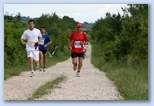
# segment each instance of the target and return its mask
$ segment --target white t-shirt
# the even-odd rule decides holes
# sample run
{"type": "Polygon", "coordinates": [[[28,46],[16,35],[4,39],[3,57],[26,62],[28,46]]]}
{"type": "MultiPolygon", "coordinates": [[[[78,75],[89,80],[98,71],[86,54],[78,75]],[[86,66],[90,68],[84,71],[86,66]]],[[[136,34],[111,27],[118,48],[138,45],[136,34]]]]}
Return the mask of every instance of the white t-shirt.
{"type": "Polygon", "coordinates": [[[29,29],[25,31],[24,32],[22,36],[21,35],[21,39],[27,40],[26,39],[28,40],[26,44],[26,49],[27,51],[31,50],[35,50],[35,43],[38,42],[38,38],[41,37],[42,39],[42,37],[41,33],[39,29],[34,28],[34,30],[29,30],[29,29]]]}

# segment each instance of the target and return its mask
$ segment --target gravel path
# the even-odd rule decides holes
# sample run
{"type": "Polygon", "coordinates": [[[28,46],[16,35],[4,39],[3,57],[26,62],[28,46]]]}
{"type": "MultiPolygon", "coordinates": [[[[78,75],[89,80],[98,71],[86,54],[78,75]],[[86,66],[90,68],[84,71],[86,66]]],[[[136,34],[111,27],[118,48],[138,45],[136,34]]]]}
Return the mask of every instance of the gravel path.
{"type": "Polygon", "coordinates": [[[75,72],[73,71],[71,62],[71,58],[70,58],[64,62],[61,62],[47,69],[46,72],[42,72],[38,71],[35,72],[35,76],[33,78],[29,78],[30,72],[24,72],[19,76],[15,76],[4,81],[4,99],[7,100],[26,100],[36,89],[50,80],[54,79],[59,76],[64,75],[67,77],[66,80],[53,89],[51,93],[47,95],[45,95],[38,99],[36,100],[121,100],[122,98],[114,85],[112,81],[111,81],[107,78],[105,73],[100,71],[91,64],[91,45],[89,44],[86,58],[84,59],[83,64],[84,64],[81,71],[81,77],[77,77],[75,76],[75,72]]]}

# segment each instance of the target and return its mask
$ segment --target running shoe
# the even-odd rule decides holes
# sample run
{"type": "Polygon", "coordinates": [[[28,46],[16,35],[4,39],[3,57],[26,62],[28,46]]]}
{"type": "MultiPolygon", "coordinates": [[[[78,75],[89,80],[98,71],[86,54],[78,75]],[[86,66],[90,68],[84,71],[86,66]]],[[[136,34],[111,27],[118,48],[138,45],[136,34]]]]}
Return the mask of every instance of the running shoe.
{"type": "Polygon", "coordinates": [[[30,77],[33,77],[34,75],[34,71],[32,71],[30,77]]]}
{"type": "Polygon", "coordinates": [[[74,71],[78,70],[77,69],[77,65],[74,65],[73,68],[74,71]]]}
{"type": "Polygon", "coordinates": [[[46,70],[46,68],[43,68],[43,72],[47,71],[46,70]]]}
{"type": "Polygon", "coordinates": [[[36,66],[36,68],[39,68],[39,63],[37,63],[36,66]]]}
{"type": "Polygon", "coordinates": [[[43,68],[40,68],[40,71],[43,71],[43,68]]]}
{"type": "Polygon", "coordinates": [[[86,54],[84,52],[83,60],[85,58],[86,54]]]}
{"type": "Polygon", "coordinates": [[[76,75],[76,77],[80,77],[80,72],[77,72],[76,75]]]}

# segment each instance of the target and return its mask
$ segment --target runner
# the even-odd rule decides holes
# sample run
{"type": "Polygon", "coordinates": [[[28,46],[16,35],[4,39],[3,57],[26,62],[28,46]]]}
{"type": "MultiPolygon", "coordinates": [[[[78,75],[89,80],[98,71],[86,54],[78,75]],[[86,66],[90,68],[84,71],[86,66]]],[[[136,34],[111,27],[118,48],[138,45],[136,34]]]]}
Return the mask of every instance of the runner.
{"type": "Polygon", "coordinates": [[[52,42],[50,37],[46,34],[45,35],[46,31],[44,27],[41,28],[42,39],[39,45],[40,55],[40,71],[46,72],[44,71],[46,71],[45,67],[46,69],[46,60],[48,49],[48,44],[49,46],[52,42]],[[43,68],[42,65],[42,61],[43,63],[43,68]]]}
{"type": "Polygon", "coordinates": [[[23,34],[22,35],[20,40],[23,45],[26,45],[27,56],[29,59],[29,64],[31,72],[30,78],[31,77],[35,76],[34,75],[34,73],[33,60],[38,66],[39,60],[39,53],[38,46],[39,42],[42,38],[42,36],[40,32],[40,30],[35,28],[35,21],[33,20],[29,20],[28,25],[29,23],[29,29],[25,30],[23,34]],[[26,42],[23,40],[27,40],[27,42],[26,42]],[[39,40],[38,38],[39,36],[39,40]]]}
{"type": "Polygon", "coordinates": [[[74,71],[76,71],[77,69],[76,76],[79,77],[80,77],[80,72],[82,67],[82,63],[84,56],[84,50],[83,46],[84,44],[88,44],[88,39],[87,35],[83,32],[82,31],[82,23],[78,23],[76,24],[77,30],[77,31],[72,32],[71,37],[70,35],[69,47],[71,51],[72,62],[74,66],[73,67],[74,71]],[[78,58],[78,64],[77,61],[77,56],[78,58]],[[78,65],[78,70],[77,68],[78,65]]]}
{"type": "MultiPolygon", "coordinates": [[[[88,48],[88,44],[85,44],[83,45],[84,49],[84,55],[83,60],[86,56],[86,53],[88,48]]],[[[87,35],[86,31],[85,34],[87,35]]]]}
{"type": "Polygon", "coordinates": [[[88,47],[88,45],[86,44],[83,45],[84,49],[84,55],[83,60],[86,56],[86,54],[88,47]]]}

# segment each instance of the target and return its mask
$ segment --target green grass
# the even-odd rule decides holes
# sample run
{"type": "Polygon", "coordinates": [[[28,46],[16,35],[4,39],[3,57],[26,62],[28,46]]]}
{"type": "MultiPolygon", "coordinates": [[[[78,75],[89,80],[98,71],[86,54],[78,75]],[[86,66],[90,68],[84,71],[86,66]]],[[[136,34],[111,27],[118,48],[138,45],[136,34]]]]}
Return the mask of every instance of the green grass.
{"type": "Polygon", "coordinates": [[[59,77],[54,80],[52,80],[43,85],[36,90],[31,97],[28,98],[28,100],[33,100],[37,98],[41,98],[40,97],[47,94],[51,92],[51,90],[55,87],[53,86],[57,85],[66,79],[66,77],[65,76],[61,76],[59,77]]]}
{"type": "MultiPolygon", "coordinates": [[[[7,69],[5,66],[4,73],[4,80],[5,80],[11,77],[12,76],[18,76],[21,72],[25,71],[29,71],[30,70],[29,67],[28,60],[27,58],[27,63],[26,63],[23,65],[11,66],[7,66],[7,69]]],[[[52,56],[48,53],[47,61],[46,66],[47,68],[56,64],[56,63],[64,61],[69,58],[70,54],[67,50],[67,52],[64,53],[66,54],[60,53],[58,55],[54,55],[52,56]]]]}
{"type": "MultiPolygon", "coordinates": [[[[4,69],[4,80],[5,80],[11,77],[12,76],[18,76],[21,72],[29,70],[28,62],[26,63],[24,64],[26,65],[20,65],[12,67],[14,66],[10,66],[10,68],[8,67],[4,69]]],[[[27,61],[28,61],[28,60],[27,59],[27,61]]]]}
{"type": "Polygon", "coordinates": [[[98,68],[106,73],[110,80],[112,80],[116,86],[117,86],[118,90],[124,98],[126,100],[148,100],[148,66],[143,64],[140,68],[136,68],[133,66],[125,64],[121,62],[114,62],[116,61],[110,62],[106,62],[101,54],[101,48],[96,43],[92,41],[92,64],[94,64],[94,66],[98,67],[98,68]]]}

